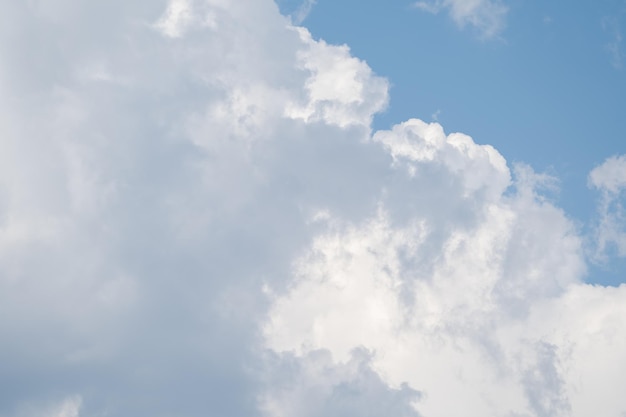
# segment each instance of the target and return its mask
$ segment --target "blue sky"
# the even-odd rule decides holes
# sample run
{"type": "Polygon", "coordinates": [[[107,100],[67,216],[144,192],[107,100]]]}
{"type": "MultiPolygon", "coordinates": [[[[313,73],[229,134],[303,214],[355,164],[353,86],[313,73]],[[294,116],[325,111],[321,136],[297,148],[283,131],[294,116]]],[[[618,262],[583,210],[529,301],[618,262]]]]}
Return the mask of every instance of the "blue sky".
{"type": "Polygon", "coordinates": [[[371,1],[219,0],[0,0],[0,417],[513,417],[624,417],[626,413],[626,284],[619,285],[626,275],[626,155],[624,135],[623,3],[532,4],[514,0],[428,0],[417,3],[371,1]]]}
{"type": "MultiPolygon", "coordinates": [[[[601,2],[585,1],[569,2],[566,8],[559,2],[518,1],[506,2],[507,13],[501,19],[501,30],[486,37],[481,29],[468,24],[460,28],[444,9],[436,15],[418,8],[410,1],[338,1],[318,0],[311,8],[303,23],[315,36],[332,43],[349,45],[354,55],[366,61],[374,71],[391,80],[390,105],[386,111],[376,117],[374,127],[385,128],[412,117],[439,121],[449,133],[457,131],[471,135],[477,142],[494,145],[509,162],[522,162],[559,179],[559,191],[551,196],[585,229],[593,222],[597,192],[588,187],[587,174],[606,158],[626,152],[626,46],[621,39],[626,28],[626,3],[617,0],[601,2]]],[[[593,282],[617,284],[624,281],[626,265],[614,257],[613,264],[593,265],[589,279],[593,282]]],[[[284,0],[278,2],[285,14],[294,13],[302,3],[284,0]]]]}

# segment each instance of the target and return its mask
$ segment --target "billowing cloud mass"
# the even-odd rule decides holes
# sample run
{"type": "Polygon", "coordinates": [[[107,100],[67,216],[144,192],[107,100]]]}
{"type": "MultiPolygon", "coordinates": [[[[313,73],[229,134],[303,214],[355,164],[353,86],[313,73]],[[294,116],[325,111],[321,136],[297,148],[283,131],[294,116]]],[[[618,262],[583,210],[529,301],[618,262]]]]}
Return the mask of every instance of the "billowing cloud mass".
{"type": "Polygon", "coordinates": [[[482,37],[488,38],[496,36],[502,31],[505,26],[505,22],[508,9],[502,0],[421,0],[414,3],[414,6],[430,13],[437,14],[443,10],[447,11],[456,24],[461,27],[470,26],[476,28],[482,37]]]}
{"type": "MultiPolygon", "coordinates": [[[[623,416],[626,410],[622,387],[626,384],[626,287],[588,286],[582,236],[566,214],[541,193],[555,181],[523,164],[511,167],[497,150],[460,133],[446,134],[439,124],[412,119],[383,131],[371,131],[372,118],[387,105],[388,84],[347,48],[313,39],[305,28],[294,27],[271,0],[63,1],[4,2],[0,21],[0,351],[0,417],[29,417],[364,416],[436,417],[451,416],[623,416]]],[[[592,172],[589,183],[601,190],[600,208],[610,221],[621,221],[609,207],[623,187],[623,157],[617,157],[592,172]]]]}

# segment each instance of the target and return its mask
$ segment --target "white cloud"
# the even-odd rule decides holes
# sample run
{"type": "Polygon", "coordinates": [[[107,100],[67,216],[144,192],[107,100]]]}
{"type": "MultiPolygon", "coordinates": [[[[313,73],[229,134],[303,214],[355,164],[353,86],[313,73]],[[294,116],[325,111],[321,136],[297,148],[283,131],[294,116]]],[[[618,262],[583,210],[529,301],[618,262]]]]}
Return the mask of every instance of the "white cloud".
{"type": "Polygon", "coordinates": [[[54,401],[53,403],[44,405],[34,405],[32,404],[24,405],[16,412],[15,417],[80,417],[80,412],[82,400],[81,396],[69,396],[60,401],[54,401]]]}
{"type": "MultiPolygon", "coordinates": [[[[295,264],[296,284],[285,294],[277,297],[264,332],[271,348],[303,356],[318,349],[328,349],[338,365],[349,361],[352,348],[363,347],[373,352],[372,366],[392,388],[405,383],[422,393],[416,411],[425,416],[469,415],[474,416],[490,415],[585,416],[597,407],[605,415],[620,416],[626,406],[618,391],[597,381],[607,378],[611,387],[622,385],[620,372],[607,369],[609,362],[620,369],[624,360],[621,355],[626,327],[618,318],[623,312],[626,287],[614,288],[595,287],[581,283],[585,270],[580,238],[563,213],[527,187],[538,179],[529,179],[528,167],[516,176],[517,193],[489,197],[477,188],[467,194],[462,183],[455,185],[456,172],[437,157],[419,160],[420,169],[411,178],[418,196],[412,197],[403,189],[390,189],[377,216],[358,224],[332,220],[330,230],[316,239],[310,250],[295,264]],[[453,210],[438,218],[438,212],[415,206],[409,219],[399,219],[392,195],[400,192],[406,205],[420,200],[439,209],[463,204],[462,214],[453,210]],[[444,183],[447,195],[439,195],[444,183]],[[603,298],[605,306],[597,304],[603,298]]],[[[418,135],[406,145],[422,156],[432,144],[418,135]]],[[[483,177],[484,184],[492,181],[493,175],[483,177]]]]}
{"type": "Polygon", "coordinates": [[[420,399],[420,394],[405,384],[397,388],[390,388],[371,367],[369,353],[361,349],[355,349],[347,362],[338,366],[333,362],[330,353],[322,350],[310,352],[303,358],[295,358],[291,355],[273,356],[269,362],[281,371],[271,370],[275,378],[267,383],[274,388],[261,396],[261,407],[267,415],[282,417],[296,416],[311,417],[325,417],[364,416],[382,417],[391,415],[401,417],[419,417],[412,405],[420,399]]]}
{"type": "Polygon", "coordinates": [[[301,25],[306,19],[311,12],[313,8],[317,2],[317,0],[304,0],[292,16],[293,21],[297,25],[301,25]]]}
{"type": "MultiPolygon", "coordinates": [[[[521,168],[516,180],[517,194],[504,194],[510,176],[502,158],[493,148],[476,145],[468,136],[451,135],[446,138],[439,126],[413,121],[373,136],[391,148],[391,153],[409,159],[408,184],[395,179],[388,184],[377,215],[359,224],[333,219],[329,232],[317,238],[309,251],[295,264],[296,284],[287,294],[277,297],[264,332],[273,350],[293,352],[304,357],[315,349],[328,349],[338,364],[349,362],[351,350],[361,346],[373,352],[372,366],[393,388],[405,383],[424,394],[416,409],[424,416],[469,415],[563,415],[571,409],[579,416],[586,415],[569,400],[577,388],[577,377],[568,378],[562,369],[576,367],[586,356],[576,351],[572,360],[568,348],[577,341],[556,337],[532,320],[538,307],[557,303],[574,288],[578,288],[585,271],[580,238],[563,213],[536,194],[531,187],[537,180],[527,168],[521,168]],[[411,207],[410,213],[401,213],[398,202],[411,207]],[[469,176],[465,169],[486,175],[469,176]]],[[[541,318],[557,329],[564,316],[555,311],[541,318]]],[[[397,175],[404,175],[404,166],[398,166],[397,175]]]]}
{"type": "Polygon", "coordinates": [[[589,181],[592,186],[606,193],[614,195],[619,194],[622,190],[626,189],[626,155],[621,155],[608,158],[600,165],[592,170],[589,175],[589,181]]]}
{"type": "Polygon", "coordinates": [[[626,155],[609,157],[600,165],[593,169],[589,175],[589,185],[601,191],[601,199],[598,208],[599,219],[596,228],[596,246],[595,255],[596,260],[607,261],[607,251],[614,245],[617,250],[617,254],[622,257],[626,256],[626,215],[622,204],[623,198],[623,192],[626,188],[626,155]]]}
{"type": "Polygon", "coordinates": [[[207,2],[203,2],[195,0],[170,0],[167,8],[165,12],[155,24],[154,27],[159,30],[166,36],[173,38],[180,38],[189,30],[194,27],[199,29],[206,28],[216,29],[217,25],[217,10],[225,8],[226,3],[219,0],[207,2]]]}
{"type": "Polygon", "coordinates": [[[486,38],[490,38],[499,35],[504,28],[506,16],[508,9],[501,0],[426,0],[414,2],[414,7],[430,13],[437,14],[443,10],[447,11],[455,22],[459,27],[471,26],[478,30],[481,35],[486,38]]]}
{"type": "Polygon", "coordinates": [[[188,0],[172,0],[169,4],[166,12],[156,24],[157,28],[161,29],[165,35],[172,37],[180,37],[183,33],[184,28],[192,18],[192,14],[190,4],[188,0]]]}
{"type": "Polygon", "coordinates": [[[4,341],[0,348],[1,384],[0,415],[6,417],[32,405],[49,403],[59,392],[77,392],[83,397],[81,415],[193,416],[211,414],[256,416],[260,378],[243,366],[259,360],[256,325],[268,303],[262,291],[265,279],[278,286],[289,281],[290,258],[308,241],[316,226],[309,224],[308,213],[322,208],[358,217],[372,205],[386,161],[375,146],[366,144],[372,114],[386,105],[387,83],[343,48],[315,42],[305,30],[292,27],[270,0],[241,2],[108,2],[106,7],[67,1],[65,13],[47,13],[24,2],[4,4],[0,42],[1,137],[0,172],[0,327],[4,341]]]}
{"type": "MultiPolygon", "coordinates": [[[[618,416],[623,410],[624,288],[592,287],[581,283],[586,270],[578,230],[540,191],[551,180],[521,165],[512,171],[496,149],[460,133],[446,134],[440,125],[412,119],[385,131],[371,132],[371,119],[387,105],[388,83],[343,46],[328,45],[289,23],[270,0],[111,1],[100,4],[67,0],[56,10],[50,2],[4,2],[0,22],[0,329],[0,386],[0,415],[197,417],[203,415],[256,416],[458,415],[589,415],[618,416]]],[[[600,175],[602,187],[615,183],[600,175]]]]}
{"type": "Polygon", "coordinates": [[[605,44],[605,49],[611,57],[611,63],[615,69],[622,69],[624,61],[623,41],[622,30],[621,28],[624,12],[623,10],[619,15],[603,18],[601,22],[604,30],[611,38],[610,41],[605,44]]]}
{"type": "Polygon", "coordinates": [[[305,102],[290,104],[287,108],[287,116],[309,122],[320,120],[343,127],[350,125],[363,125],[367,127],[371,124],[373,114],[385,108],[387,104],[388,83],[384,79],[373,77],[371,69],[363,62],[351,56],[347,46],[329,46],[323,41],[313,41],[310,34],[304,29],[298,29],[302,41],[310,47],[299,53],[300,67],[312,75],[307,79],[305,86],[307,92],[305,102]]]}
{"type": "Polygon", "coordinates": [[[58,409],[53,413],[52,417],[79,417],[81,404],[82,401],[80,397],[71,397],[66,399],[65,399],[58,409]]]}

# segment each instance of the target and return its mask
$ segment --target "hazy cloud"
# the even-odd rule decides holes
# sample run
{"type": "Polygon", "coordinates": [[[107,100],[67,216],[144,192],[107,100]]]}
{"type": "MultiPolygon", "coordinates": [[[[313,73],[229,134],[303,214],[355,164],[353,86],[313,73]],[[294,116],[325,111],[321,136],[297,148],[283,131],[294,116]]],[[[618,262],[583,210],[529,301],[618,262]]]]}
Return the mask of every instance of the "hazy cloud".
{"type": "Polygon", "coordinates": [[[623,205],[623,193],[626,188],[626,155],[609,157],[600,165],[592,170],[589,176],[589,185],[600,191],[601,196],[598,208],[599,219],[596,228],[596,242],[597,246],[595,254],[596,260],[607,261],[607,252],[613,245],[617,250],[617,254],[622,257],[626,255],[626,217],[623,205]]]}
{"type": "Polygon", "coordinates": [[[624,62],[624,58],[625,54],[623,49],[623,40],[622,27],[626,11],[621,9],[621,12],[615,16],[608,16],[603,18],[601,22],[603,28],[605,32],[611,39],[605,44],[605,48],[609,55],[614,68],[618,69],[622,69],[624,62]]]}
{"type": "Polygon", "coordinates": [[[295,24],[299,25],[303,23],[310,13],[317,2],[317,0],[304,0],[292,16],[295,24]]]}
{"type": "Polygon", "coordinates": [[[436,14],[442,11],[447,11],[458,26],[462,28],[466,26],[472,26],[479,32],[482,37],[489,38],[499,35],[505,27],[508,9],[501,0],[426,0],[414,2],[414,7],[430,13],[436,14]]]}

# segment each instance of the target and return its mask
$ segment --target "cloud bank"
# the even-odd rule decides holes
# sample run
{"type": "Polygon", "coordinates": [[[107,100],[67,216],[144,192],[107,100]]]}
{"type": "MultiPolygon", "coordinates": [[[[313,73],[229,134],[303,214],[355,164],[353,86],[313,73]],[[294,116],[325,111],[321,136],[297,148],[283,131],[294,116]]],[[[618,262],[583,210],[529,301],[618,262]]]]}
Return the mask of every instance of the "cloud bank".
{"type": "MultiPolygon", "coordinates": [[[[387,106],[388,83],[343,46],[330,45],[293,26],[270,0],[205,0],[64,2],[4,2],[0,23],[0,331],[0,417],[203,416],[493,416],[622,416],[626,407],[620,388],[624,386],[626,289],[585,285],[586,264],[580,232],[563,212],[540,193],[552,180],[521,164],[511,168],[497,150],[460,133],[446,134],[439,124],[412,119],[384,131],[371,131],[372,117],[387,106]]],[[[621,189],[622,156],[593,171],[589,182],[611,200],[621,189]]]]}

